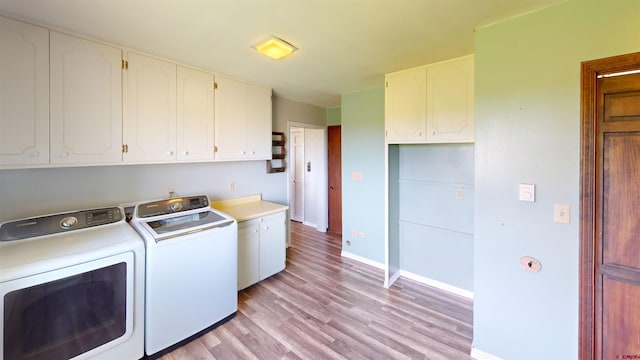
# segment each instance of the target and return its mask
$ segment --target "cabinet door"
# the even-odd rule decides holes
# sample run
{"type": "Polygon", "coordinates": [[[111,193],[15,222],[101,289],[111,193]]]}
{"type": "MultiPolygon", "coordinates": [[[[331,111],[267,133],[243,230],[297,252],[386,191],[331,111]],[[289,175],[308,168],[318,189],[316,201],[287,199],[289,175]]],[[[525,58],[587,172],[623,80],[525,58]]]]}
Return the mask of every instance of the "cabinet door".
{"type": "Polygon", "coordinates": [[[45,29],[16,21],[0,17],[0,165],[49,164],[49,32],[45,29]]]}
{"type": "Polygon", "coordinates": [[[285,214],[282,212],[273,215],[267,216],[261,219],[260,236],[260,279],[264,279],[281,271],[285,268],[286,258],[286,237],[285,214]]]}
{"type": "Polygon", "coordinates": [[[246,143],[247,159],[272,159],[271,149],[272,139],[272,108],[271,89],[259,86],[247,85],[246,92],[247,102],[246,143]]]}
{"type": "Polygon", "coordinates": [[[214,156],[214,78],[213,74],[178,66],[177,71],[177,159],[186,161],[205,160],[213,160],[214,156]]]}
{"type": "Polygon", "coordinates": [[[132,52],[127,54],[128,68],[125,72],[124,121],[123,142],[129,150],[123,155],[126,162],[169,162],[176,159],[176,65],[171,63],[132,52]]]}
{"type": "Polygon", "coordinates": [[[385,119],[386,143],[409,143],[424,142],[426,138],[426,95],[427,71],[425,67],[386,75],[385,102],[385,119]]]}
{"type": "Polygon", "coordinates": [[[260,232],[260,225],[258,221],[247,221],[238,224],[238,291],[260,281],[260,232]]]}
{"type": "Polygon", "coordinates": [[[220,76],[216,76],[217,88],[215,94],[215,144],[217,151],[214,157],[219,160],[235,160],[246,158],[245,141],[247,107],[246,94],[246,89],[244,83],[220,76]]]}
{"type": "Polygon", "coordinates": [[[470,142],[474,140],[474,66],[473,55],[433,65],[428,68],[427,87],[427,142],[433,143],[452,142],[470,142]]]}
{"type": "Polygon", "coordinates": [[[50,33],[51,56],[50,60],[51,84],[50,124],[51,164],[118,163],[122,161],[122,73],[121,69],[122,53],[121,49],[116,48],[54,32],[50,33]]]}

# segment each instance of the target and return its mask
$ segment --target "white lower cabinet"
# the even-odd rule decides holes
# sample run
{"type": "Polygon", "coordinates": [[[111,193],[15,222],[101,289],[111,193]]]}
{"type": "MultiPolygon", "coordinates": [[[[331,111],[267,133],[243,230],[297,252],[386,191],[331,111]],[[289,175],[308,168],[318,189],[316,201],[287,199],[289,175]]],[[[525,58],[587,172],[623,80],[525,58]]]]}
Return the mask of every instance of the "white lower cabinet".
{"type": "Polygon", "coordinates": [[[274,214],[240,222],[238,225],[238,290],[248,287],[281,271],[285,268],[286,256],[286,219],[285,210],[274,214]]]}

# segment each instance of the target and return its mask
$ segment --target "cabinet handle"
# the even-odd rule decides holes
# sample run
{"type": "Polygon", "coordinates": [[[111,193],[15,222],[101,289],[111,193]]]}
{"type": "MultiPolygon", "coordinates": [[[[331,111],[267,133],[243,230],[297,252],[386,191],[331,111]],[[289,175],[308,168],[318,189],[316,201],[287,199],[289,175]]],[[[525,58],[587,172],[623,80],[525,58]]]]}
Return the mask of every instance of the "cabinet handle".
{"type": "Polygon", "coordinates": [[[39,151],[34,151],[31,153],[31,157],[39,157],[40,155],[39,151]]]}
{"type": "Polygon", "coordinates": [[[244,155],[246,154],[246,151],[241,151],[241,154],[244,155]]]}
{"type": "Polygon", "coordinates": [[[174,151],[170,150],[169,150],[165,153],[170,156],[174,155],[174,151]]]}
{"type": "Polygon", "coordinates": [[[184,151],[183,154],[184,155],[186,156],[190,154],[189,153],[188,151],[184,151]]]}
{"type": "Polygon", "coordinates": [[[251,153],[252,155],[256,153],[255,150],[252,150],[251,153]]]}
{"type": "Polygon", "coordinates": [[[66,152],[63,152],[59,155],[62,157],[68,157],[69,155],[69,153],[65,151],[66,152]]]}
{"type": "Polygon", "coordinates": [[[417,134],[418,136],[422,136],[422,132],[420,131],[418,131],[417,134]]]}

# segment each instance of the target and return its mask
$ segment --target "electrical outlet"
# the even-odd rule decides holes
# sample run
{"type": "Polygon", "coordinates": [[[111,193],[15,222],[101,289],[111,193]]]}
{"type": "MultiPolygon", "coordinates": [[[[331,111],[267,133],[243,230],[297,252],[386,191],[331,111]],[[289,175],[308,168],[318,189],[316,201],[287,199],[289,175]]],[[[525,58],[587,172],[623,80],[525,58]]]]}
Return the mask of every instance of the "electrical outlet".
{"type": "Polygon", "coordinates": [[[462,200],[464,197],[464,190],[461,188],[457,188],[455,191],[455,199],[460,200],[462,200]]]}
{"type": "Polygon", "coordinates": [[[557,223],[559,223],[570,224],[570,220],[571,216],[570,207],[569,205],[564,205],[554,204],[553,207],[553,221],[557,223]]]}
{"type": "Polygon", "coordinates": [[[235,183],[234,181],[230,181],[228,184],[228,191],[230,191],[231,192],[235,190],[235,183]]]}

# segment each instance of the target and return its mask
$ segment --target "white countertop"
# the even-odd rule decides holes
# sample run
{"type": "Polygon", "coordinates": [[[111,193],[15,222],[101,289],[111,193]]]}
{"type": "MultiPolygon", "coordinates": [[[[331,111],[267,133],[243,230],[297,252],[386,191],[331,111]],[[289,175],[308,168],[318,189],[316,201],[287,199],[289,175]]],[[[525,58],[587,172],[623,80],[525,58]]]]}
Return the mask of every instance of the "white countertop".
{"type": "Polygon", "coordinates": [[[248,220],[288,210],[289,206],[261,200],[261,194],[256,194],[247,196],[225,200],[211,201],[210,203],[211,207],[227,214],[233,217],[239,222],[248,220]]]}

